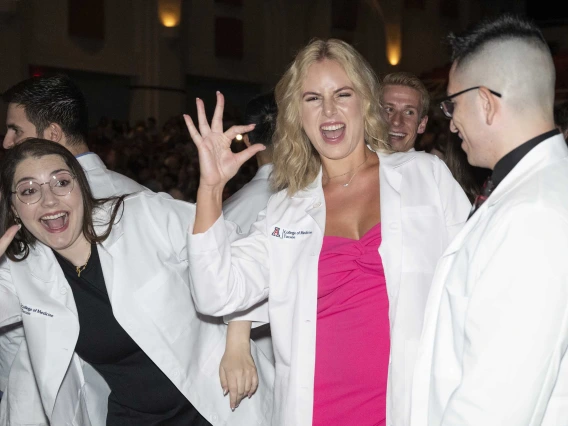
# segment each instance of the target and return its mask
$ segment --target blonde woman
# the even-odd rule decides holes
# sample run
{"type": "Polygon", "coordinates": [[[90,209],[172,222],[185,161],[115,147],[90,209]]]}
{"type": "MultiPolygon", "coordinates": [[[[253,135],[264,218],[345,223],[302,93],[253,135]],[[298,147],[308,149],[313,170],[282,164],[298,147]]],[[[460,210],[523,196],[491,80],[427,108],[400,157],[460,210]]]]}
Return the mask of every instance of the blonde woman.
{"type": "Polygon", "coordinates": [[[426,153],[393,153],[386,142],[386,127],[379,104],[379,84],[369,65],[350,45],[338,40],[315,40],[301,50],[275,89],[279,112],[275,137],[273,184],[277,191],[247,237],[230,243],[221,211],[221,195],[224,186],[242,163],[263,148],[254,146],[236,155],[229,150],[230,143],[237,133],[250,130],[252,126],[236,126],[222,133],[223,96],[218,92],[216,112],[209,127],[202,102],[197,100],[199,132],[188,115],[185,120],[199,153],[201,175],[194,228],[189,239],[191,280],[198,311],[218,316],[246,310],[268,298],[268,309],[257,308],[239,319],[270,322],[276,363],[273,425],[308,425],[353,424],[362,425],[407,424],[410,381],[422,324],[423,310],[436,262],[449,242],[465,221],[471,204],[440,159],[426,153]]]}

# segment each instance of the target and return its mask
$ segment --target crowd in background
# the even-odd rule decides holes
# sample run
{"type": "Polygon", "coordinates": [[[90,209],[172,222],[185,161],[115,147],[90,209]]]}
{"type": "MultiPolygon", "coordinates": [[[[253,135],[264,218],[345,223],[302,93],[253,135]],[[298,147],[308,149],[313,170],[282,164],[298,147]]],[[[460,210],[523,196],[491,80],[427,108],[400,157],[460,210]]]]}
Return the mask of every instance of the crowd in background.
{"type": "MultiPolygon", "coordinates": [[[[160,127],[153,117],[137,122],[133,127],[127,122],[102,118],[89,136],[88,146],[103,159],[108,168],[131,178],[155,192],[165,192],[170,194],[173,198],[195,202],[197,187],[199,179],[199,164],[196,147],[191,140],[181,115],[169,119],[160,127]]],[[[237,191],[253,177],[257,169],[257,163],[253,160],[247,162],[236,177],[231,181],[224,194],[224,200],[237,191]]],[[[242,142],[236,141],[233,144],[233,151],[240,151],[246,147],[242,142]]]]}
{"type": "MultiPolygon", "coordinates": [[[[195,202],[199,176],[199,164],[196,147],[191,140],[181,115],[169,118],[162,126],[152,117],[138,121],[132,126],[129,122],[102,117],[89,134],[88,147],[102,158],[108,168],[129,177],[155,192],[165,192],[177,199],[195,202]]],[[[488,172],[468,165],[458,137],[450,132],[446,121],[432,110],[426,132],[417,139],[416,150],[434,153],[442,158],[459,181],[468,195],[476,193],[488,172]]],[[[256,160],[248,160],[226,187],[223,199],[227,199],[252,179],[258,168],[256,160]]],[[[233,151],[237,152],[246,148],[243,142],[235,140],[232,145],[233,151]]]]}

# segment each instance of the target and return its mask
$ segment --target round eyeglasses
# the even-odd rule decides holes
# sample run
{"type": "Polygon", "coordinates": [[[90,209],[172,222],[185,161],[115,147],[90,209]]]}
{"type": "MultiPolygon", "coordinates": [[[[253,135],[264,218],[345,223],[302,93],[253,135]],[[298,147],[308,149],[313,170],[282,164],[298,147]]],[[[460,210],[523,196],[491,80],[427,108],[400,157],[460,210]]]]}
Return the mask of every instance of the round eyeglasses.
{"type": "Polygon", "coordinates": [[[68,172],[60,172],[52,176],[52,177],[49,181],[41,183],[36,182],[31,180],[22,182],[18,184],[15,191],[12,191],[22,203],[29,205],[34,204],[41,200],[43,194],[42,191],[42,186],[47,183],[52,193],[57,196],[64,196],[69,194],[73,190],[75,177],[68,172]]]}
{"type": "MultiPolygon", "coordinates": [[[[440,101],[440,106],[445,116],[449,119],[453,118],[454,107],[454,103],[452,99],[460,95],[473,90],[478,89],[485,86],[476,86],[461,91],[447,97],[440,101]]],[[[492,94],[498,97],[502,97],[501,94],[490,89],[486,89],[492,94]]]]}

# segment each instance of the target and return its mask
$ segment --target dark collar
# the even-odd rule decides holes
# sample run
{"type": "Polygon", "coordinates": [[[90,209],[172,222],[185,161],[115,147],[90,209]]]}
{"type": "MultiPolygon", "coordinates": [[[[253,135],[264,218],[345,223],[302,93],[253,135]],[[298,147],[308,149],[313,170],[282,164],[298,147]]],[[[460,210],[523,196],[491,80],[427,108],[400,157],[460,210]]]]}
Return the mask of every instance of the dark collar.
{"type": "Polygon", "coordinates": [[[511,151],[499,160],[494,167],[491,178],[493,187],[496,187],[507,175],[522,159],[523,157],[541,142],[559,133],[558,129],[554,129],[538,136],[524,143],[511,151]]]}

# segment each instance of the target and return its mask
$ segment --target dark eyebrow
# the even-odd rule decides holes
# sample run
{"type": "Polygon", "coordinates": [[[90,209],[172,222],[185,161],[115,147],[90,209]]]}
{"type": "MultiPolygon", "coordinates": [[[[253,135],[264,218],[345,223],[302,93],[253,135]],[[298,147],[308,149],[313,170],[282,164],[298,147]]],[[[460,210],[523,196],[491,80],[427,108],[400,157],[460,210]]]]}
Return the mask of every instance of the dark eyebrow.
{"type": "Polygon", "coordinates": [[[21,128],[15,124],[10,123],[9,125],[8,123],[6,127],[9,129],[17,130],[21,130],[21,128]]]}
{"type": "MultiPolygon", "coordinates": [[[[32,177],[24,177],[22,178],[16,182],[15,186],[19,185],[19,183],[27,181],[32,181],[36,179],[32,177]]],[[[71,173],[69,170],[65,169],[58,169],[51,172],[50,175],[54,175],[61,172],[68,172],[70,175],[71,173]]]]}

